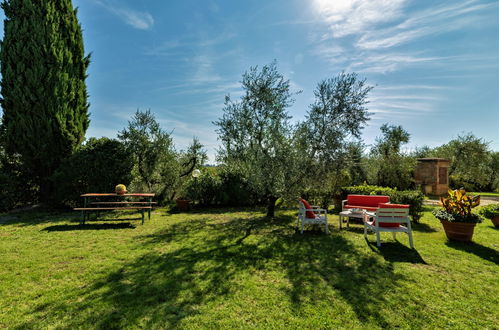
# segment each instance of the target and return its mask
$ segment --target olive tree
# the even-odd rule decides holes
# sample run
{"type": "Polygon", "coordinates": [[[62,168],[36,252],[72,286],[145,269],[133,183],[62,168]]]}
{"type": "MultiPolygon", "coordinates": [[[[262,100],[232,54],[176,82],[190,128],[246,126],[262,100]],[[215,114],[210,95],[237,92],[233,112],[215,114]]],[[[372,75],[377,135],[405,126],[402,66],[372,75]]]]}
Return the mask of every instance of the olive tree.
{"type": "MultiPolygon", "coordinates": [[[[353,175],[360,174],[360,156],[362,152],[362,147],[356,140],[360,139],[362,129],[369,119],[369,113],[367,107],[368,101],[367,96],[373,87],[368,85],[365,79],[359,79],[356,73],[346,73],[342,72],[338,76],[319,82],[314,92],[315,100],[311,105],[305,120],[300,126],[297,137],[306,146],[305,151],[309,176],[312,180],[310,184],[317,186],[317,182],[321,182],[326,178],[337,178],[327,180],[328,184],[324,185],[326,192],[322,194],[325,198],[322,202],[325,207],[332,196],[345,181],[345,176],[349,173],[353,175]]],[[[350,180],[356,181],[361,178],[350,178],[350,180]]]]}
{"type": "Polygon", "coordinates": [[[227,95],[222,118],[215,122],[222,145],[219,154],[219,160],[245,171],[248,180],[254,187],[268,201],[267,216],[274,216],[275,201],[279,197],[295,197],[306,185],[319,184],[324,181],[325,176],[331,174],[331,170],[340,164],[350,137],[359,137],[363,125],[368,119],[368,113],[365,106],[367,94],[373,88],[366,85],[365,80],[359,80],[355,74],[341,74],[337,77],[320,82],[315,92],[316,100],[311,106],[305,121],[296,125],[290,123],[290,117],[287,110],[294,102],[289,82],[277,71],[275,62],[260,69],[253,67],[243,75],[242,84],[245,93],[238,101],[234,101],[227,95]]]}
{"type": "Polygon", "coordinates": [[[289,179],[292,163],[290,159],[294,155],[293,142],[293,126],[289,123],[290,117],[287,110],[294,102],[289,80],[286,80],[277,70],[275,61],[269,65],[264,66],[260,69],[256,66],[243,74],[241,83],[245,93],[239,100],[233,101],[230,96],[226,96],[222,117],[214,123],[218,127],[217,132],[222,144],[218,156],[219,160],[236,168],[243,170],[254,187],[268,202],[267,211],[267,216],[273,217],[276,199],[290,191],[289,179]]]}

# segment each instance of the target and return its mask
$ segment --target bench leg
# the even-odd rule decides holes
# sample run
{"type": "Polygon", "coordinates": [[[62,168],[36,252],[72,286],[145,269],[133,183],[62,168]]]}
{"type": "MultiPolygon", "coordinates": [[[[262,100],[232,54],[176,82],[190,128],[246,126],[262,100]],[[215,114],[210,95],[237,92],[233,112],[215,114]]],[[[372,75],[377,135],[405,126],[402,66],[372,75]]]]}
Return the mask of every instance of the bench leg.
{"type": "Polygon", "coordinates": [[[142,226],[144,223],[144,211],[142,208],[141,212],[142,218],[142,226]]]}

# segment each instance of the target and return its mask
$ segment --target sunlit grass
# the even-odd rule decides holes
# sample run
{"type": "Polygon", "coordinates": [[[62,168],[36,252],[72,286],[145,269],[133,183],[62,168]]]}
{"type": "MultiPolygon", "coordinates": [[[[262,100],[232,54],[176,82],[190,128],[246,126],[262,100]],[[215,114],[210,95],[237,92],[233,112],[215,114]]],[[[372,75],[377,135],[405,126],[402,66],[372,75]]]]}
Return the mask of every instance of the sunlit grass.
{"type": "Polygon", "coordinates": [[[407,237],[401,234],[397,243],[389,234],[382,235],[382,248],[376,249],[374,235],[369,236],[369,244],[364,240],[361,224],[351,225],[350,230],[338,231],[337,216],[331,216],[332,230],[329,236],[312,229],[301,236],[294,228],[296,211],[281,211],[273,221],[263,217],[263,211],[224,209],[172,214],[161,209],[154,211],[152,219],[142,226],[138,215],[126,215],[138,219],[120,222],[96,221],[80,227],[74,214],[38,213],[21,213],[18,219],[0,225],[0,327],[47,328],[110,328],[122,327],[243,328],[252,327],[275,328],[342,328],[417,327],[495,328],[499,322],[497,309],[499,286],[497,281],[499,257],[498,232],[489,222],[480,223],[475,230],[474,244],[448,243],[439,223],[427,210],[420,224],[415,226],[415,250],[409,249],[407,237]]]}

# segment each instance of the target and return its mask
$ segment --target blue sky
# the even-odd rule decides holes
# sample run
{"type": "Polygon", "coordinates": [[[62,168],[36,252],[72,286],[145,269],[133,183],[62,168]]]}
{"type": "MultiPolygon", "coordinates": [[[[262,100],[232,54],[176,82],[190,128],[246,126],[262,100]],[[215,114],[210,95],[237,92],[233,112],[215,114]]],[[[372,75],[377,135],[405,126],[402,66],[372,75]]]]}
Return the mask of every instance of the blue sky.
{"type": "Polygon", "coordinates": [[[363,135],[364,142],[372,145],[382,123],[401,125],[411,134],[410,148],[423,145],[438,146],[464,132],[472,132],[490,142],[493,149],[499,150],[499,1],[315,0],[235,1],[197,0],[169,1],[147,0],[72,0],[79,9],[79,19],[83,27],[86,51],[93,53],[87,82],[91,106],[91,124],[86,136],[116,136],[137,109],[151,109],[165,130],[172,131],[177,149],[185,148],[194,135],[207,147],[212,162],[218,144],[213,122],[222,114],[224,95],[241,96],[240,81],[242,73],[251,66],[267,64],[277,58],[279,71],[290,79],[294,90],[302,90],[290,112],[294,120],[302,120],[313,98],[313,90],[320,80],[334,76],[343,70],[357,73],[375,87],[370,96],[369,110],[374,113],[363,135]]]}

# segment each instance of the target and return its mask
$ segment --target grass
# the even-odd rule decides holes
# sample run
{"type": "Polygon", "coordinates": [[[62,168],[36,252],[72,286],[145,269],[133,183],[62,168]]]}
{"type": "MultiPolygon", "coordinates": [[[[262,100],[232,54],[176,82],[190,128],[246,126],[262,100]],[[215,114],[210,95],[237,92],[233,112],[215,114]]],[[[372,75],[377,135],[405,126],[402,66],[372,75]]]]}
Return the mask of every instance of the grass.
{"type": "Polygon", "coordinates": [[[265,219],[263,210],[209,210],[175,215],[159,208],[153,212],[153,218],[142,226],[139,220],[119,222],[95,221],[81,227],[74,214],[40,213],[22,213],[14,220],[0,225],[0,328],[228,328],[434,328],[495,328],[499,323],[499,286],[497,280],[499,257],[498,232],[489,221],[477,225],[472,244],[447,242],[440,225],[427,210],[420,224],[414,227],[415,250],[409,249],[406,235],[400,235],[395,242],[388,233],[382,234],[382,248],[376,248],[374,235],[369,235],[369,245],[364,239],[361,225],[351,225],[349,230],[338,231],[337,216],[331,216],[332,232],[328,235],[311,229],[302,235],[294,230],[295,211],[281,211],[274,220],[265,219]]]}
{"type": "Polygon", "coordinates": [[[469,195],[481,195],[483,197],[499,197],[499,192],[470,192],[469,195]]]}

